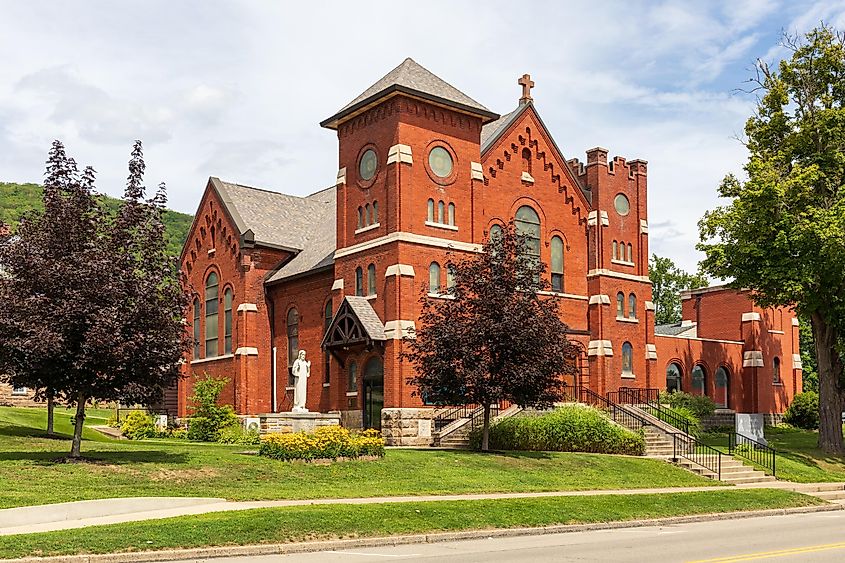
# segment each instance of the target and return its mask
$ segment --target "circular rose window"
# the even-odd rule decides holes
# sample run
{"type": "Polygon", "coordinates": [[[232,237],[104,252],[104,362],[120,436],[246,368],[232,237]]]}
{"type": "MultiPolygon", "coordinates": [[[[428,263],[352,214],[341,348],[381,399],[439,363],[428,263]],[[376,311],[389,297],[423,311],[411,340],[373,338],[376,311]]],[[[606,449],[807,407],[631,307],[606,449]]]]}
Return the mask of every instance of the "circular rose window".
{"type": "Polygon", "coordinates": [[[453,161],[450,153],[444,148],[439,146],[432,149],[429,154],[429,166],[434,174],[441,178],[446,178],[451,175],[453,168],[453,161]]]}
{"type": "Polygon", "coordinates": [[[615,208],[618,214],[624,216],[628,215],[630,208],[630,204],[628,198],[623,194],[619,194],[615,197],[614,204],[615,208]]]}
{"type": "Polygon", "coordinates": [[[362,180],[367,181],[373,178],[376,172],[377,164],[377,157],[375,151],[372,149],[368,149],[363,154],[359,162],[359,175],[362,180]]]}

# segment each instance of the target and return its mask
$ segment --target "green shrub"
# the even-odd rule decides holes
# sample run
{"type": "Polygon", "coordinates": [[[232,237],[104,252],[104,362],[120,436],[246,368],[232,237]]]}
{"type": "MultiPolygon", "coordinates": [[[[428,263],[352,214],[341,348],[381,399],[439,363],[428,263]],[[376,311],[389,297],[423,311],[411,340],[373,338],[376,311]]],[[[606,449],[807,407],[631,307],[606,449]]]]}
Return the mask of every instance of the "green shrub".
{"type": "Polygon", "coordinates": [[[384,440],[377,430],[367,430],[359,434],[352,434],[347,430],[339,426],[327,426],[318,428],[314,433],[299,432],[283,434],[279,433],[269,434],[262,437],[258,455],[285,461],[294,460],[335,459],[339,457],[354,458],[365,455],[381,457],[385,456],[384,440]]]}
{"type": "MultiPolygon", "coordinates": [[[[517,416],[504,419],[492,425],[490,429],[490,448],[500,450],[557,451],[629,454],[634,455],[643,455],[645,451],[644,437],[614,424],[598,410],[591,407],[576,405],[570,405],[537,415],[517,416]]],[[[479,450],[483,431],[479,428],[470,433],[470,446],[479,450]]]]}
{"type": "Polygon", "coordinates": [[[120,428],[121,424],[116,414],[112,413],[107,421],[107,426],[111,427],[112,428],[120,428]]]}
{"type": "Polygon", "coordinates": [[[218,402],[224,388],[229,380],[224,378],[215,378],[205,373],[204,378],[196,378],[193,388],[194,394],[189,398],[194,406],[193,412],[189,420],[188,438],[192,440],[217,442],[223,429],[239,425],[239,420],[231,405],[219,405],[218,402]]]}
{"type": "Polygon", "coordinates": [[[256,445],[260,445],[260,434],[258,430],[245,431],[240,424],[236,425],[231,425],[222,429],[219,434],[217,442],[227,444],[256,445]]]}
{"type": "Polygon", "coordinates": [[[123,436],[131,440],[138,440],[146,438],[155,437],[157,433],[153,417],[142,411],[131,411],[125,418],[120,428],[123,436]]]}
{"type": "Polygon", "coordinates": [[[216,442],[220,434],[220,429],[210,419],[203,417],[191,417],[188,421],[188,427],[186,435],[187,439],[194,441],[216,442]]]}
{"type": "Polygon", "coordinates": [[[683,406],[677,406],[670,409],[674,414],[687,421],[689,433],[691,435],[696,436],[700,433],[701,425],[699,418],[691,409],[683,406]]]}
{"type": "Polygon", "coordinates": [[[811,391],[796,394],[786,411],[783,420],[787,423],[795,427],[803,429],[812,430],[818,429],[819,425],[819,401],[818,394],[811,391]]]}
{"type": "Polygon", "coordinates": [[[698,419],[700,419],[714,414],[716,407],[715,403],[711,398],[704,395],[695,395],[683,392],[678,391],[670,393],[662,392],[659,399],[661,404],[666,404],[673,408],[680,407],[688,409],[698,419]]]}

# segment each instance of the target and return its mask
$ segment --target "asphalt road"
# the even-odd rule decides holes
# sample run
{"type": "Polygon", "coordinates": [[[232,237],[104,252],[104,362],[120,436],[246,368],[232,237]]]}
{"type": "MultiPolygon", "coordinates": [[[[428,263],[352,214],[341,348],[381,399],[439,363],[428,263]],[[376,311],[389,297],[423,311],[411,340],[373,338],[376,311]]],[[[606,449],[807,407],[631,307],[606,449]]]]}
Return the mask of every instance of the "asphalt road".
{"type": "Polygon", "coordinates": [[[594,562],[719,563],[757,561],[781,561],[838,562],[845,561],[845,511],[741,519],[676,525],[663,527],[648,527],[520,537],[461,541],[287,555],[214,559],[203,560],[212,563],[283,563],[295,562],[312,563],[336,562],[351,563],[376,561],[489,563],[502,562],[594,562]]]}

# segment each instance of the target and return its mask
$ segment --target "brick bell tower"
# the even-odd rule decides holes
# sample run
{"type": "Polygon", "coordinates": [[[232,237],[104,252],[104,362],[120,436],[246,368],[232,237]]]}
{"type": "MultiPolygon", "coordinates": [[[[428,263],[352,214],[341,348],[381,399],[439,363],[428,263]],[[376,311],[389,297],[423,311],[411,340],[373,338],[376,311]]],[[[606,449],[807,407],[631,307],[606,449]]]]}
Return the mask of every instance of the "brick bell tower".
{"type": "Polygon", "coordinates": [[[654,308],[648,271],[647,162],[642,160],[627,161],[620,156],[608,161],[608,149],[597,147],[587,151],[587,161],[579,176],[593,193],[592,208],[588,220],[588,270],[590,343],[588,349],[592,386],[601,393],[624,387],[654,387],[659,385],[655,368],[657,358],[654,333],[654,308]]]}
{"type": "Polygon", "coordinates": [[[339,170],[337,176],[337,242],[333,304],[336,310],[343,302],[363,315],[370,314],[369,307],[383,326],[383,334],[369,334],[370,341],[362,346],[336,347],[334,354],[345,367],[355,361],[363,373],[374,356],[383,361],[383,380],[379,381],[374,368],[360,379],[357,398],[352,390],[347,391],[349,409],[357,399],[366,425],[377,426],[380,410],[378,394],[382,392],[384,409],[419,408],[422,403],[405,381],[413,373],[399,361],[403,337],[409,336],[419,313],[419,298],[429,285],[429,266],[433,261],[442,264],[445,287],[447,253],[476,250],[483,234],[474,232],[472,217],[474,191],[480,187],[480,137],[482,125],[500,117],[408,58],[321,125],[337,131],[339,146],[339,170]]]}

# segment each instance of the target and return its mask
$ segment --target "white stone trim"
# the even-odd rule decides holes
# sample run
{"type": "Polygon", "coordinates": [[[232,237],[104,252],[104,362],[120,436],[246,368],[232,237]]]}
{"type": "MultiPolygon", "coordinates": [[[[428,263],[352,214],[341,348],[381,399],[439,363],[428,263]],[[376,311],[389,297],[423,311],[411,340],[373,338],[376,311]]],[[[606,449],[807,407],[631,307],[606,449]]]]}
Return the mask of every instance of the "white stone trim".
{"type": "Polygon", "coordinates": [[[613,350],[611,341],[607,340],[590,340],[588,346],[588,356],[613,356],[613,350]]]}
{"type": "Polygon", "coordinates": [[[762,351],[756,350],[749,351],[745,351],[743,354],[743,367],[764,367],[763,356],[762,351]]]}
{"type": "Polygon", "coordinates": [[[415,339],[415,322],[411,320],[393,320],[384,323],[384,328],[385,336],[390,339],[401,339],[405,338],[410,339],[415,339]]]}
{"type": "Polygon", "coordinates": [[[594,210],[589,212],[587,218],[587,222],[588,226],[596,226],[597,224],[597,211],[594,210]]]}
{"type": "Polygon", "coordinates": [[[368,300],[373,300],[377,298],[377,294],[370,294],[368,295],[364,295],[363,297],[368,300]]]}
{"type": "Polygon", "coordinates": [[[768,330],[768,333],[773,334],[784,335],[785,333],[784,331],[778,330],[768,330]]]}
{"type": "Polygon", "coordinates": [[[325,388],[326,388],[330,387],[330,383],[324,383],[321,385],[325,388]]]}
{"type": "Polygon", "coordinates": [[[617,272],[609,269],[595,269],[588,272],[587,277],[594,277],[604,275],[604,276],[634,281],[651,283],[649,276],[638,276],[621,272],[617,272]]]}
{"type": "Polygon", "coordinates": [[[216,248],[212,248],[207,251],[207,255],[210,256],[214,255],[216,251],[216,248]]]}
{"type": "Polygon", "coordinates": [[[412,152],[410,145],[401,144],[397,144],[390,147],[388,154],[387,165],[395,162],[411,164],[413,163],[412,152]]]}
{"type": "Polygon", "coordinates": [[[385,275],[386,278],[392,276],[398,276],[415,277],[415,271],[412,265],[404,264],[394,264],[386,268],[385,275]]]}
{"type": "Polygon", "coordinates": [[[344,288],[344,280],[345,279],[341,278],[339,279],[335,279],[332,286],[331,290],[334,291],[339,290],[343,290],[344,288]]]}
{"type": "Polygon", "coordinates": [[[346,175],[347,177],[347,171],[346,167],[341,167],[338,171],[336,179],[336,184],[334,186],[345,185],[347,181],[346,175]]]}
{"type": "Polygon", "coordinates": [[[639,321],[640,320],[635,317],[631,318],[632,317],[626,317],[616,316],[615,319],[619,322],[634,323],[638,323],[639,321]]]}
{"type": "Polygon", "coordinates": [[[484,181],[483,169],[481,163],[475,162],[471,162],[471,180],[479,180],[484,181]]]}
{"type": "Polygon", "coordinates": [[[334,255],[335,259],[365,251],[384,245],[396,242],[405,242],[419,244],[427,246],[470,252],[478,253],[482,251],[482,245],[433,237],[406,232],[398,231],[384,236],[350,246],[336,251],[334,255]]]}
{"type": "Polygon", "coordinates": [[[223,355],[205,358],[195,359],[190,362],[191,365],[204,363],[224,359],[230,359],[234,357],[232,353],[223,355]]]}
{"type": "Polygon", "coordinates": [[[792,326],[798,327],[799,326],[800,326],[799,320],[797,317],[793,317],[791,322],[792,326]]]}
{"type": "Polygon", "coordinates": [[[426,220],[424,224],[430,227],[439,228],[447,230],[457,231],[459,230],[457,226],[444,223],[433,222],[426,220]]]}
{"type": "Polygon", "coordinates": [[[255,347],[240,347],[235,351],[234,355],[238,355],[257,356],[258,354],[258,349],[255,347]]]}
{"type": "Polygon", "coordinates": [[[600,304],[606,305],[610,305],[610,297],[605,294],[599,294],[597,295],[593,295],[589,297],[589,305],[600,304]]]}
{"type": "Polygon", "coordinates": [[[447,293],[437,293],[429,292],[426,297],[438,299],[443,299],[454,300],[455,296],[451,294],[447,293]]]}
{"type": "Polygon", "coordinates": [[[346,397],[356,397],[358,396],[358,392],[356,391],[349,391],[345,393],[346,397]]]}
{"type": "Polygon", "coordinates": [[[792,357],[793,369],[803,369],[802,361],[801,356],[800,354],[793,354],[792,357]]]}
{"type": "Polygon", "coordinates": [[[257,312],[258,310],[257,305],[252,303],[241,303],[237,308],[237,312],[257,312]]]}
{"type": "Polygon", "coordinates": [[[619,265],[628,266],[632,267],[636,265],[635,262],[631,261],[630,262],[625,260],[611,259],[611,263],[619,265]]]}
{"type": "Polygon", "coordinates": [[[521,177],[521,181],[533,184],[534,182],[534,178],[527,171],[523,171],[521,177]]]}
{"type": "Polygon", "coordinates": [[[372,224],[355,230],[354,233],[356,235],[369,231],[373,230],[379,227],[380,227],[380,222],[377,222],[372,224]]]}
{"type": "Polygon", "coordinates": [[[742,322],[750,322],[761,321],[761,317],[760,313],[756,312],[749,312],[747,313],[743,313],[741,318],[742,322]]]}
{"type": "Polygon", "coordinates": [[[609,219],[607,211],[600,211],[599,215],[600,217],[601,224],[604,228],[605,227],[609,226],[609,219]]]}
{"type": "Polygon", "coordinates": [[[656,345],[654,344],[646,344],[646,360],[658,360],[656,345]]]}
{"type": "Polygon", "coordinates": [[[682,319],[680,327],[691,327],[696,325],[697,323],[694,321],[687,319],[682,319]]]}
{"type": "Polygon", "coordinates": [[[634,373],[627,374],[623,372],[623,373],[620,374],[620,378],[623,379],[632,379],[630,380],[636,379],[636,377],[634,373]]]}
{"type": "Polygon", "coordinates": [[[583,300],[584,301],[588,300],[588,296],[558,292],[543,290],[538,290],[536,295],[553,296],[569,299],[583,300]]]}
{"type": "Polygon", "coordinates": [[[649,229],[648,222],[645,220],[640,220],[640,234],[648,235],[649,233],[649,229]]]}
{"type": "Polygon", "coordinates": [[[646,301],[644,302],[645,310],[648,311],[655,311],[656,309],[654,302],[650,301],[646,301]]]}

